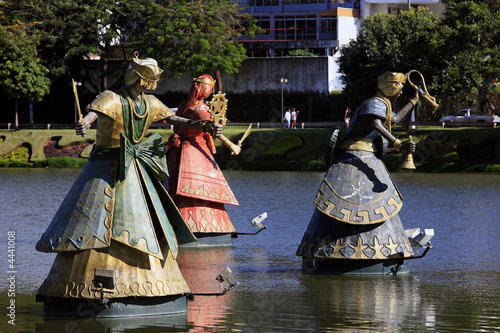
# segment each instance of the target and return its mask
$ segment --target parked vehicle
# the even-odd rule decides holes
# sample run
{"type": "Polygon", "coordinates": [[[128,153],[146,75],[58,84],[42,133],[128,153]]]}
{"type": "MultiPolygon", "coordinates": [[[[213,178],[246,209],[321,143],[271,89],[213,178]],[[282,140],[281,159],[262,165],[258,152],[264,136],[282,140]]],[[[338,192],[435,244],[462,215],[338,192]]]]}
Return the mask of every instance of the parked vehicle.
{"type": "Polygon", "coordinates": [[[449,125],[455,125],[457,126],[469,124],[490,123],[494,124],[500,122],[500,117],[493,115],[480,115],[476,113],[471,109],[463,109],[459,111],[455,114],[456,115],[443,117],[439,120],[444,126],[449,125]]]}

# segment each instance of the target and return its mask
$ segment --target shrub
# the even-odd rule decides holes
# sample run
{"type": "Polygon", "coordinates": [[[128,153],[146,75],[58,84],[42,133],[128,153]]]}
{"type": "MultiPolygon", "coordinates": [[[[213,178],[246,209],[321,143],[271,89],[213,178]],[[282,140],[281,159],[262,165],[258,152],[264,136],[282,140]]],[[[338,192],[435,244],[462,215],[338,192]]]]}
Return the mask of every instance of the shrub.
{"type": "Polygon", "coordinates": [[[58,157],[51,158],[36,162],[34,164],[35,167],[44,168],[83,168],[87,161],[86,159],[75,158],[71,157],[64,156],[58,157]]]}
{"type": "Polygon", "coordinates": [[[305,57],[314,57],[319,55],[317,54],[316,54],[307,48],[304,49],[296,49],[288,52],[288,56],[305,57]]]}
{"type": "Polygon", "coordinates": [[[30,157],[30,153],[29,148],[25,146],[22,146],[15,149],[15,150],[8,154],[0,157],[0,162],[22,162],[26,163],[28,162],[30,157]]]}
{"type": "Polygon", "coordinates": [[[327,169],[324,161],[322,160],[310,160],[303,164],[302,171],[325,171],[325,169],[327,169]]]}
{"type": "Polygon", "coordinates": [[[13,167],[11,168],[20,167],[32,167],[33,165],[33,163],[24,162],[18,161],[14,161],[7,160],[3,161],[0,161],[0,167],[13,167]]]}
{"type": "Polygon", "coordinates": [[[303,142],[301,138],[297,136],[293,135],[288,135],[281,137],[274,142],[269,149],[260,156],[260,159],[266,159],[264,160],[284,158],[287,153],[295,149],[299,148],[303,146],[303,142]]]}

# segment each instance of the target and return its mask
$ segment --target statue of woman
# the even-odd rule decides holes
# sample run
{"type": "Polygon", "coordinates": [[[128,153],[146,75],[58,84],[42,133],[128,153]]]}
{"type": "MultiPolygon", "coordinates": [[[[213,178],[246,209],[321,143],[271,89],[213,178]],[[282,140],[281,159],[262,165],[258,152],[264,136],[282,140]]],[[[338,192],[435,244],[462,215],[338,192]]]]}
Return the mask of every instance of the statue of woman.
{"type": "MultiPolygon", "coordinates": [[[[170,194],[190,229],[198,239],[197,243],[205,245],[231,245],[231,234],[236,231],[225,209],[225,204],[238,205],[238,202],[212,155],[216,152],[212,136],[197,129],[174,127],[174,134],[169,139],[167,151],[167,157],[170,176],[168,180],[168,190],[170,194]],[[227,239],[216,239],[222,237],[227,235],[227,239]]],[[[189,92],[188,98],[179,105],[176,115],[197,121],[209,122],[211,118],[208,105],[203,101],[212,93],[215,82],[210,75],[205,74],[194,79],[189,92]]]]}
{"type": "MultiPolygon", "coordinates": [[[[401,148],[401,142],[390,133],[391,122],[399,122],[414,106],[418,101],[418,93],[396,114],[391,111],[391,100],[401,95],[406,76],[402,73],[385,72],[378,79],[378,94],[367,100],[356,110],[344,137],[336,149],[328,171],[324,177],[314,201],[315,209],[309,225],[297,250],[297,255],[303,257],[303,269],[307,272],[323,272],[340,273],[359,272],[379,274],[395,269],[401,269],[402,259],[414,256],[398,214],[402,206],[402,197],[381,159],[389,142],[395,148],[401,148]]],[[[408,142],[403,146],[412,153],[415,149],[415,143],[408,142]]]]}
{"type": "MultiPolygon", "coordinates": [[[[158,132],[146,138],[146,132],[152,123],[164,119],[177,126],[189,127],[218,136],[221,132],[221,126],[207,121],[200,122],[178,117],[154,96],[143,94],[146,89],[154,90],[162,72],[153,58],[131,60],[125,75],[126,86],[115,92],[106,90],[87,106],[88,113],[76,126],[77,135],[85,134],[92,123],[97,123],[96,142],[88,161],[58,210],[49,226],[36,245],[37,251],[58,253],[50,272],[37,293],[45,299],[45,315],[89,316],[81,307],[91,306],[92,315],[99,315],[100,311],[111,307],[102,300],[109,299],[111,304],[127,304],[131,306],[116,306],[116,312],[131,310],[139,298],[145,298],[153,302],[170,302],[176,300],[182,310],[186,307],[185,297],[190,291],[177,264],[178,243],[191,242],[196,240],[163,186],[161,182],[167,180],[168,172],[162,140],[158,132]],[[103,279],[108,282],[100,285],[96,282],[103,279]]],[[[151,311],[169,312],[171,310],[157,308],[151,311]]]]}

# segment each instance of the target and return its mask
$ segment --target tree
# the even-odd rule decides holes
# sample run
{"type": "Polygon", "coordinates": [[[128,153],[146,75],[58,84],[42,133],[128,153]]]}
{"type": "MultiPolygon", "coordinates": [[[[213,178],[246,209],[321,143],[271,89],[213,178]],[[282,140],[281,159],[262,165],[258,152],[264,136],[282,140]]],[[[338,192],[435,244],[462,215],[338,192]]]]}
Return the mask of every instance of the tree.
{"type": "Polygon", "coordinates": [[[437,90],[440,82],[438,73],[447,65],[441,60],[445,34],[441,29],[438,16],[429,12],[426,8],[416,7],[397,15],[391,15],[381,12],[365,19],[360,33],[357,39],[352,41],[347,46],[341,47],[339,65],[345,85],[345,92],[356,95],[363,99],[370,97],[377,91],[376,82],[379,75],[386,71],[407,72],[412,69],[417,69],[424,75],[430,91],[437,90]]]}
{"type": "Polygon", "coordinates": [[[423,73],[430,92],[434,94],[456,97],[471,93],[476,96],[483,113],[496,112],[495,108],[491,102],[491,95],[495,90],[495,84],[500,77],[500,60],[498,56],[500,45],[500,4],[498,0],[443,0],[447,6],[442,19],[422,8],[414,8],[399,15],[391,15],[379,13],[365,20],[359,38],[341,49],[340,67],[346,87],[345,92],[361,94],[365,97],[374,93],[376,77],[385,70],[404,71],[416,69],[423,73]]]}
{"type": "Polygon", "coordinates": [[[83,59],[87,59],[91,56],[98,56],[104,59],[114,56],[110,47],[116,36],[116,32],[112,29],[106,29],[110,13],[116,8],[116,1],[110,0],[102,0],[90,2],[83,0],[71,0],[61,1],[39,0],[24,1],[6,0],[0,3],[5,13],[12,19],[16,19],[25,24],[28,29],[39,34],[40,38],[38,45],[38,55],[42,62],[50,71],[50,78],[53,80],[65,74],[80,80],[85,77],[89,83],[95,81],[88,73],[80,73],[80,65],[83,59]]]}
{"type": "Polygon", "coordinates": [[[443,25],[449,28],[450,32],[446,41],[446,53],[444,58],[447,64],[443,72],[443,90],[454,96],[471,92],[476,92],[481,111],[485,113],[497,112],[494,106],[491,102],[490,98],[495,89],[495,82],[500,76],[500,60],[498,56],[500,49],[500,2],[496,0],[446,0],[447,7],[444,13],[443,25]]]}
{"type": "Polygon", "coordinates": [[[228,0],[195,0],[191,1],[173,0],[120,0],[102,0],[91,2],[84,0],[68,0],[62,1],[40,0],[22,1],[4,0],[0,4],[12,16],[17,18],[41,32],[39,55],[45,65],[51,69],[52,78],[64,74],[69,74],[73,77],[83,79],[90,83],[94,81],[89,72],[81,73],[80,62],[92,55],[101,58],[101,89],[107,89],[106,78],[108,74],[107,59],[122,57],[126,58],[134,56],[135,51],[139,52],[140,57],[150,56],[158,60],[169,76],[178,76],[187,71],[191,71],[195,74],[209,72],[233,74],[247,56],[244,47],[235,41],[242,34],[252,34],[257,28],[255,24],[251,24],[245,29],[242,24],[242,18],[247,18],[238,3],[228,0]]]}
{"type": "Polygon", "coordinates": [[[242,23],[243,19],[249,19],[243,12],[239,4],[230,0],[207,0],[179,1],[158,0],[150,13],[146,16],[137,8],[137,4],[129,1],[128,6],[122,6],[121,20],[117,20],[119,26],[124,27],[128,34],[122,38],[122,46],[129,50],[136,49],[154,56],[166,70],[167,75],[175,77],[190,70],[195,75],[214,72],[222,92],[220,73],[232,74],[238,72],[238,68],[246,57],[246,51],[241,43],[235,42],[242,34],[253,35],[258,28],[252,22],[245,28],[242,23]],[[143,22],[139,25],[133,25],[132,22],[143,22]]]}
{"type": "Polygon", "coordinates": [[[8,22],[5,16],[1,14],[0,23],[0,89],[7,99],[15,99],[15,125],[16,131],[19,127],[18,120],[18,100],[23,99],[40,101],[44,95],[49,92],[50,80],[45,76],[48,72],[47,68],[41,64],[37,56],[36,47],[38,38],[35,36],[29,36],[26,31],[27,27],[18,21],[12,22],[8,22]]]}

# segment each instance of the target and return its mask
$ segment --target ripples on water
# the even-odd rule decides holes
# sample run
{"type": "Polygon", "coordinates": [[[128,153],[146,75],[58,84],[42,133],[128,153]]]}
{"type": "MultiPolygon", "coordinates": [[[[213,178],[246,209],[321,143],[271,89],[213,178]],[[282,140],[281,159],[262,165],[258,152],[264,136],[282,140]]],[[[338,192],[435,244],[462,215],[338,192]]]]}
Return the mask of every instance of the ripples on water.
{"type": "MultiPolygon", "coordinates": [[[[436,234],[432,240],[434,247],[425,258],[412,261],[410,275],[391,277],[387,276],[359,277],[302,274],[301,263],[295,252],[309,221],[314,208],[312,203],[322,178],[323,173],[271,172],[226,172],[227,179],[240,203],[240,207],[228,206],[228,212],[239,232],[252,232],[251,219],[266,211],[269,218],[262,223],[269,227],[257,236],[239,236],[232,247],[207,250],[186,249],[178,255],[183,272],[193,292],[213,292],[221,289],[214,277],[225,267],[230,267],[240,284],[223,297],[198,296],[190,303],[187,316],[112,321],[98,320],[43,320],[41,303],[34,303],[34,294],[48,272],[56,255],[35,252],[34,247],[77,176],[80,170],[0,169],[1,238],[0,242],[5,249],[7,230],[15,230],[17,243],[18,293],[15,300],[23,306],[18,308],[16,330],[30,332],[111,331],[115,332],[142,331],[237,332],[491,332],[500,331],[500,266],[498,256],[500,233],[498,225],[500,212],[500,175],[480,174],[434,174],[398,173],[393,176],[404,197],[404,205],[400,215],[405,228],[434,228],[436,234]]],[[[4,318],[0,325],[3,331],[13,331],[4,318]]],[[[3,272],[7,272],[6,259],[0,265],[3,272]]],[[[4,291],[7,285],[3,278],[0,285],[4,291]]]]}

